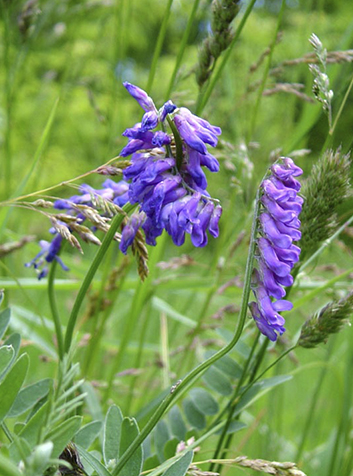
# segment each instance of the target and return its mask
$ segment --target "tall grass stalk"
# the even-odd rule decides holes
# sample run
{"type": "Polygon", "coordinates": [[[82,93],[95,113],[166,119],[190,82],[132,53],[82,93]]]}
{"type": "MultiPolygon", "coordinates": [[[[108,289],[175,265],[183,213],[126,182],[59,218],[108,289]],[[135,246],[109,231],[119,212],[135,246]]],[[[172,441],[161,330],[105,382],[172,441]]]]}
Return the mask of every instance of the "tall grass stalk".
{"type": "Polygon", "coordinates": [[[209,100],[214,88],[216,84],[220,78],[223,71],[231,55],[232,50],[238,39],[257,0],[251,0],[247,7],[247,8],[242,17],[236,30],[232,41],[227,50],[224,54],[223,58],[219,66],[212,75],[209,81],[205,85],[205,86],[199,93],[196,105],[196,114],[200,115],[204,109],[209,100]]]}

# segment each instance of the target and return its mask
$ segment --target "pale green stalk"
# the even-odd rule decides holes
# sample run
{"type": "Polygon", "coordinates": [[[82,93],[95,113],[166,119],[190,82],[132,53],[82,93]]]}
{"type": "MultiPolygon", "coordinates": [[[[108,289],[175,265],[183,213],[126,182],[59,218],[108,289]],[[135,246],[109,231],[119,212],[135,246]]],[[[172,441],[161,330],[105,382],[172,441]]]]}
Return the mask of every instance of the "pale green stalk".
{"type": "Polygon", "coordinates": [[[62,360],[64,355],[64,344],[62,328],[61,321],[58,310],[56,300],[54,287],[56,268],[57,270],[57,262],[55,259],[51,264],[48,279],[48,292],[49,302],[54,323],[57,343],[59,360],[62,360]]]}

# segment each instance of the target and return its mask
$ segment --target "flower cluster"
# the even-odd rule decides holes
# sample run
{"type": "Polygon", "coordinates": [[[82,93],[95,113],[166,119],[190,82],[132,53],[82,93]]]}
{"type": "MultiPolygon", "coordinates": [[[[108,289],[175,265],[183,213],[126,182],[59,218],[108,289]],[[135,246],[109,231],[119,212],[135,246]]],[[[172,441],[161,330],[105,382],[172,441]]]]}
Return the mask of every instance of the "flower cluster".
{"type": "Polygon", "coordinates": [[[260,331],[274,342],[285,330],[284,325],[284,319],[278,312],[292,310],[292,302],[282,299],[286,293],[284,287],[293,285],[293,279],[290,273],[295,263],[299,260],[300,250],[293,242],[299,240],[301,236],[299,229],[300,223],[298,216],[301,212],[303,200],[298,194],[301,184],[294,178],[302,174],[302,170],[289,158],[283,158],[280,163],[274,164],[271,168],[271,175],[261,183],[262,193],[261,199],[262,208],[259,218],[259,230],[261,235],[257,241],[257,255],[258,269],[253,270],[252,287],[257,302],[250,303],[250,310],[260,331]]]}
{"type": "Polygon", "coordinates": [[[123,230],[120,250],[125,253],[133,241],[137,230],[141,227],[145,234],[147,244],[155,245],[157,237],[166,229],[176,245],[183,245],[186,233],[190,234],[193,245],[197,247],[205,246],[208,242],[207,231],[214,237],[218,236],[218,222],[223,209],[208,195],[206,177],[202,167],[206,167],[212,172],[217,172],[219,168],[218,160],[207,152],[207,145],[215,147],[221,132],[220,128],[212,125],[205,120],[192,114],[187,108],[179,108],[170,101],[166,102],[158,112],[152,99],[141,89],[125,81],[126,89],[145,111],[141,121],[125,131],[123,135],[128,138],[128,143],[119,154],[124,157],[131,155],[131,165],[124,170],[124,179],[130,181],[129,190],[129,202],[139,204],[138,212],[133,215],[123,230]],[[173,134],[164,132],[168,123],[173,134]],[[159,125],[161,130],[153,131],[159,125]]]}
{"type": "MultiPolygon", "coordinates": [[[[106,179],[102,185],[102,189],[96,189],[86,184],[82,184],[79,189],[80,194],[72,196],[68,199],[59,199],[54,202],[54,208],[61,210],[66,210],[66,213],[77,219],[76,222],[82,224],[86,218],[74,205],[85,205],[94,208],[93,200],[98,197],[108,200],[121,207],[128,201],[128,191],[129,185],[124,180],[117,183],[110,179],[106,179]]],[[[49,271],[49,264],[56,260],[66,272],[69,269],[58,256],[60,252],[63,238],[54,227],[49,230],[54,236],[51,242],[41,240],[39,243],[41,250],[31,261],[25,264],[26,267],[32,267],[37,271],[39,280],[47,276],[49,271]]],[[[85,232],[78,227],[78,233],[84,240],[100,244],[99,240],[95,238],[93,234],[85,232]]],[[[61,227],[67,227],[69,231],[71,226],[63,222],[58,221],[61,227]]]]}

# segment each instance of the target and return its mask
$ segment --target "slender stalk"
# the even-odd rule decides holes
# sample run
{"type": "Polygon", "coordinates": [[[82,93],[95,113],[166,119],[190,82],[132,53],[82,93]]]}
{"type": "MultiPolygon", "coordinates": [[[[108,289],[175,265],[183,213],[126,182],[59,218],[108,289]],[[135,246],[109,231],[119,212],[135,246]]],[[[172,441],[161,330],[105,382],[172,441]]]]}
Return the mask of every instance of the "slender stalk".
{"type": "MultiPolygon", "coordinates": [[[[319,376],[314,392],[313,392],[304,428],[301,434],[301,438],[297,453],[295,459],[296,462],[300,462],[304,449],[313,420],[313,416],[315,413],[315,407],[316,409],[318,399],[327,370],[326,366],[324,366],[319,376]]],[[[331,355],[332,345],[333,340],[331,340],[329,348],[327,349],[326,360],[327,364],[331,355]]]]}
{"type": "Polygon", "coordinates": [[[236,30],[233,39],[223,57],[221,64],[211,78],[211,79],[204,91],[199,93],[196,106],[196,114],[200,115],[201,114],[209,99],[215,86],[221,75],[230,57],[233,48],[241,33],[252,10],[257,0],[251,0],[236,30]]]}
{"type": "Polygon", "coordinates": [[[186,376],[181,382],[171,388],[170,392],[161,403],[143,429],[120,458],[112,472],[112,476],[117,476],[126,463],[131,457],[135,451],[150,433],[167,410],[176,399],[209,368],[215,362],[225,355],[236,345],[239,340],[243,330],[246,318],[250,291],[251,277],[253,269],[253,265],[256,242],[257,226],[257,219],[260,205],[259,196],[259,189],[256,198],[254,215],[252,225],[251,237],[246,267],[243,291],[241,307],[238,323],[232,340],[215,354],[205,361],[200,364],[190,372],[186,376]]]}
{"type": "Polygon", "coordinates": [[[64,343],[61,322],[57,306],[54,288],[55,276],[57,266],[57,262],[58,261],[54,260],[50,267],[50,270],[48,278],[48,290],[49,302],[54,323],[55,329],[58,348],[58,355],[60,360],[62,360],[64,355],[64,343]]]}
{"type": "Polygon", "coordinates": [[[337,125],[338,121],[339,120],[341,115],[349,96],[351,90],[353,86],[353,74],[348,88],[343,99],[333,124],[330,129],[329,131],[329,135],[332,136],[333,135],[337,125]]]}
{"type": "MultiPolygon", "coordinates": [[[[100,264],[104,257],[113,238],[118,228],[121,224],[124,218],[123,214],[114,216],[109,229],[85,277],[77,296],[71,312],[66,331],[64,347],[65,352],[68,353],[70,349],[74,330],[80,309],[89,287],[100,264]]],[[[137,205],[132,205],[128,202],[123,208],[126,213],[128,213],[137,205]]]]}
{"type": "Polygon", "coordinates": [[[190,33],[195,17],[200,1],[201,0],[194,0],[193,6],[181,41],[179,50],[177,55],[173,72],[170,81],[165,98],[165,102],[169,99],[174,86],[176,81],[176,77],[180,67],[190,33]]]}
{"type": "MultiPolygon", "coordinates": [[[[227,435],[227,432],[231,422],[233,416],[234,410],[234,405],[238,400],[238,394],[240,390],[241,386],[244,381],[251,361],[253,356],[260,337],[260,332],[257,332],[256,340],[255,339],[250,353],[248,357],[244,366],[242,374],[240,378],[233,394],[227,406],[228,410],[228,416],[220,436],[218,442],[213,458],[214,460],[218,458],[218,456],[222,450],[223,443],[227,435]]],[[[215,464],[216,463],[212,462],[209,468],[210,473],[214,470],[218,472],[219,468],[215,470],[215,464]]],[[[219,420],[224,412],[221,412],[217,420],[219,420]]]]}
{"type": "Polygon", "coordinates": [[[247,139],[247,142],[249,142],[253,135],[260,105],[270,69],[272,61],[273,54],[276,43],[276,41],[282,21],[284,11],[286,4],[286,0],[282,0],[281,9],[278,18],[272,42],[270,46],[270,49],[266,65],[261,84],[258,90],[258,93],[253,113],[249,131],[247,139]]]}
{"type": "Polygon", "coordinates": [[[173,0],[169,0],[167,5],[166,10],[163,16],[163,20],[160,28],[158,37],[153,57],[150,69],[148,81],[146,90],[149,93],[151,89],[155,75],[156,71],[157,63],[160,55],[167,30],[167,26],[172,5],[173,0]]]}

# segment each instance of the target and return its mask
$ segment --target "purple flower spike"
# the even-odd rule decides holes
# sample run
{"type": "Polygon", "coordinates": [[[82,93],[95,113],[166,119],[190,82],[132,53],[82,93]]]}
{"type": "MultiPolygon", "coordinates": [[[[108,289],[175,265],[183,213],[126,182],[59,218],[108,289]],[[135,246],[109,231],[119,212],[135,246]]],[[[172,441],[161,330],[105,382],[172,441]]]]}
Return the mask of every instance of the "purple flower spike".
{"type": "Polygon", "coordinates": [[[261,236],[257,243],[259,253],[258,260],[259,271],[254,270],[252,282],[253,289],[257,302],[249,305],[253,317],[260,331],[274,342],[285,330],[283,317],[278,312],[291,310],[293,306],[291,302],[282,299],[286,294],[284,286],[290,286],[294,283],[290,271],[299,260],[300,248],[292,242],[299,240],[301,236],[299,229],[300,223],[298,216],[302,210],[303,198],[296,193],[300,190],[300,183],[294,178],[302,174],[302,170],[289,158],[283,158],[281,162],[274,164],[271,168],[272,175],[261,183],[263,193],[261,200],[263,208],[259,216],[260,230],[261,236]]]}
{"type": "Polygon", "coordinates": [[[128,82],[124,82],[123,84],[129,93],[139,104],[146,112],[155,110],[155,106],[153,101],[147,94],[147,93],[138,87],[128,82]]]}
{"type": "MultiPolygon", "coordinates": [[[[194,115],[186,108],[179,108],[171,101],[167,101],[158,112],[149,96],[142,90],[128,83],[123,83],[128,91],[139,103],[145,111],[142,121],[127,129],[123,134],[129,141],[122,151],[121,156],[131,156],[131,165],[123,171],[124,179],[130,181],[128,195],[131,203],[138,203],[140,211],[144,212],[146,218],[141,225],[146,237],[146,243],[155,246],[157,237],[165,230],[177,246],[184,244],[186,233],[190,235],[193,246],[204,247],[208,241],[208,234],[217,238],[219,233],[218,224],[222,211],[220,205],[215,206],[207,190],[207,180],[204,167],[215,173],[219,170],[219,162],[208,151],[207,146],[216,146],[221,129],[194,115]],[[168,133],[169,119],[174,122],[175,127],[170,128],[172,133],[168,133]],[[153,131],[160,122],[163,126],[163,130],[153,131]]],[[[124,237],[121,248],[125,253],[133,238],[124,237]]],[[[124,234],[133,236],[134,227],[138,223],[135,219],[133,228],[131,223],[124,234]]]]}

